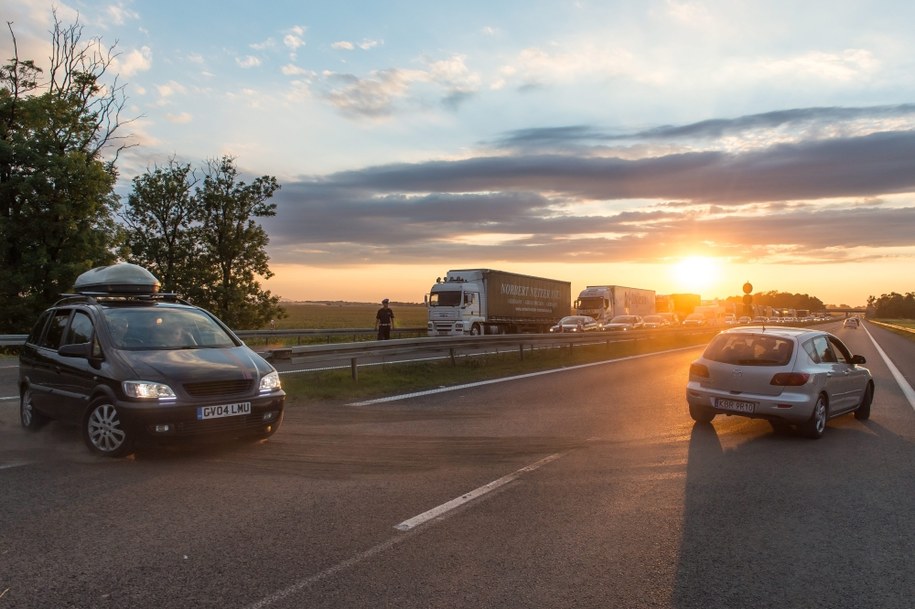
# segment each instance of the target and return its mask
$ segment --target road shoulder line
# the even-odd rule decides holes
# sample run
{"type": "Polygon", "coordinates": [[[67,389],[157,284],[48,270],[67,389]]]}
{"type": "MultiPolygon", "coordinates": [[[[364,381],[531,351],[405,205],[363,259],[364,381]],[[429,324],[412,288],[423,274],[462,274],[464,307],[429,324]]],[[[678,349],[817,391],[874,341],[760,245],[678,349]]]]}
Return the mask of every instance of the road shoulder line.
{"type": "Polygon", "coordinates": [[[913,410],[915,410],[915,391],[889,357],[883,350],[867,329],[862,323],[862,327],[893,376],[913,410]]]}

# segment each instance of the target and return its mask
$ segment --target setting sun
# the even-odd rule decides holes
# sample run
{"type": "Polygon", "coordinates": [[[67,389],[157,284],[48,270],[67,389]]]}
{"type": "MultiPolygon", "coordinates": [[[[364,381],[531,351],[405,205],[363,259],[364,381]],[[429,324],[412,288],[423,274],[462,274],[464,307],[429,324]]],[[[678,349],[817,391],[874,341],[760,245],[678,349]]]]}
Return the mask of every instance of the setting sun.
{"type": "Polygon", "coordinates": [[[699,256],[692,256],[682,260],[674,265],[671,272],[673,281],[678,285],[679,289],[694,293],[701,293],[719,280],[720,272],[720,263],[715,259],[699,256]]]}

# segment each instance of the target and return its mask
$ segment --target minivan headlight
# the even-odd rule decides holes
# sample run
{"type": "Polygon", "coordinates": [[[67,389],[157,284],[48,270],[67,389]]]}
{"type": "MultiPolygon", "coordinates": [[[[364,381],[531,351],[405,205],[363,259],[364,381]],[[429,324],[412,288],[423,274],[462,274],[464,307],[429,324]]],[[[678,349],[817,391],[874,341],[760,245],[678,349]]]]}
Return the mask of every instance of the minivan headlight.
{"type": "Polygon", "coordinates": [[[273,371],[261,378],[259,389],[260,393],[268,393],[281,389],[281,383],[279,375],[277,371],[273,371]]]}
{"type": "Polygon", "coordinates": [[[160,383],[145,381],[123,381],[122,386],[125,394],[129,397],[137,399],[149,399],[172,400],[176,399],[176,394],[168,385],[160,383]]]}

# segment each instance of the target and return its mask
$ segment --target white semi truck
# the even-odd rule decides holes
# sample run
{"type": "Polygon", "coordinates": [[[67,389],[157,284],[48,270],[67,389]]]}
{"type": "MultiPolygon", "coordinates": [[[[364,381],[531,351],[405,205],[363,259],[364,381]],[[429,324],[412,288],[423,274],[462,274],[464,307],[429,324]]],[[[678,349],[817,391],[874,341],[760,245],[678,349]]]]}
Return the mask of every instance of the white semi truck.
{"type": "Polygon", "coordinates": [[[642,316],[655,314],[655,291],[651,290],[612,285],[602,285],[598,286],[588,286],[581,291],[575,303],[576,314],[587,315],[602,323],[608,323],[615,317],[619,315],[637,315],[642,316]]]}
{"type": "Polygon", "coordinates": [[[438,278],[427,297],[428,313],[428,336],[498,334],[524,332],[545,332],[561,318],[570,314],[571,302],[571,283],[569,282],[488,269],[448,270],[444,278],[438,278]]]}

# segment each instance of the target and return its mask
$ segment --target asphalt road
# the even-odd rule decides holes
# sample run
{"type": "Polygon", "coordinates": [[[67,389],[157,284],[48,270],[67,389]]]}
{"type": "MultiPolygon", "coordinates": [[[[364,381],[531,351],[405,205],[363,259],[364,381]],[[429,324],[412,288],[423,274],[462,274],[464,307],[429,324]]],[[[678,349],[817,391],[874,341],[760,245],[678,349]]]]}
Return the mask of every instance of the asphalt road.
{"type": "MultiPolygon", "coordinates": [[[[833,328],[855,353],[864,355],[878,385],[871,420],[862,423],[849,416],[831,421],[823,440],[813,441],[790,432],[775,433],[766,422],[718,416],[712,425],[693,425],[683,395],[688,365],[701,349],[684,350],[376,404],[291,407],[281,430],[267,442],[147,450],[123,461],[95,458],[84,448],[75,429],[51,424],[35,435],[18,429],[18,402],[0,399],[0,608],[255,608],[390,607],[799,608],[910,609],[915,589],[915,409],[869,337],[870,332],[910,385],[915,385],[913,343],[869,324],[857,330],[833,328]]],[[[0,398],[15,395],[14,368],[0,368],[0,398]]]]}

